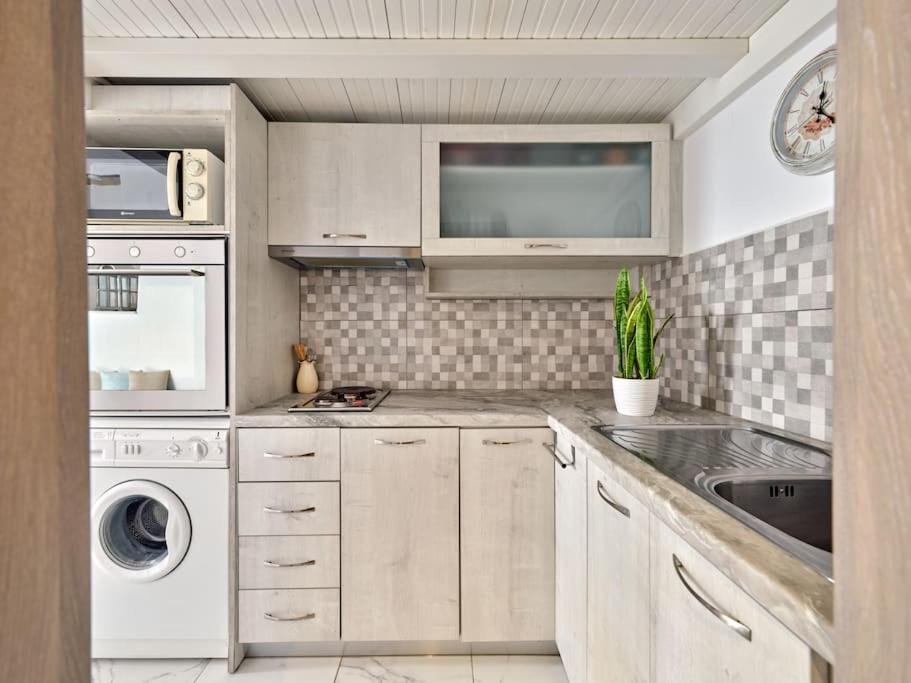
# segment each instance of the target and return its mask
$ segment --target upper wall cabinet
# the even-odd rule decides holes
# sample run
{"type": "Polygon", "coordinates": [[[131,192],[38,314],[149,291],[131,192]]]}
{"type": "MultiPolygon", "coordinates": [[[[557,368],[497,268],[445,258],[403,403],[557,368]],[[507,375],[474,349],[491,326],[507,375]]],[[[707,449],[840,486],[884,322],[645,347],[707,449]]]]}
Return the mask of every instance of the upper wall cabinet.
{"type": "Polygon", "coordinates": [[[420,125],[297,123],[270,123],[268,128],[269,164],[269,196],[268,237],[270,245],[303,246],[420,246],[420,125]]]}
{"type": "Polygon", "coordinates": [[[424,256],[662,256],[670,253],[671,142],[669,125],[647,125],[484,126],[430,125],[422,127],[422,248],[424,256]]]}

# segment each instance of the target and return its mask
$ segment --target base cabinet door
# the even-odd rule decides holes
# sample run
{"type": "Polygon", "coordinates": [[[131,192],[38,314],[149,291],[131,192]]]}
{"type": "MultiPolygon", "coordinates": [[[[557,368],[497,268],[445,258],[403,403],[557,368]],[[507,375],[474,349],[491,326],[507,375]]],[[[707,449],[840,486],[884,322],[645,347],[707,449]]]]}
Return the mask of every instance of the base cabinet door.
{"type": "Polygon", "coordinates": [[[453,428],[434,429],[343,429],[341,443],[342,468],[341,533],[342,639],[348,641],[459,640],[459,431],[453,428]]]}
{"type": "MultiPolygon", "coordinates": [[[[651,515],[647,508],[603,473],[593,462],[589,459],[587,496],[588,508],[588,681],[600,683],[648,683],[650,679],[650,584],[649,576],[651,515]]],[[[706,683],[698,678],[690,679],[677,677],[676,682],[706,683]]]]}
{"type": "Polygon", "coordinates": [[[553,434],[549,428],[535,429],[463,429],[460,436],[462,641],[552,641],[554,637],[554,483],[553,458],[544,445],[553,443],[553,434]]]}
{"type": "Polygon", "coordinates": [[[586,461],[583,449],[574,449],[569,442],[558,435],[555,443],[558,455],[567,466],[554,463],[555,497],[555,629],[556,642],[569,683],[587,683],[587,540],[586,461]]]}
{"type": "Polygon", "coordinates": [[[655,520],[652,558],[654,663],[655,683],[677,683],[684,681],[703,683],[767,683],[771,681],[787,681],[791,683],[808,683],[826,680],[825,668],[807,646],[665,525],[655,520]]]}

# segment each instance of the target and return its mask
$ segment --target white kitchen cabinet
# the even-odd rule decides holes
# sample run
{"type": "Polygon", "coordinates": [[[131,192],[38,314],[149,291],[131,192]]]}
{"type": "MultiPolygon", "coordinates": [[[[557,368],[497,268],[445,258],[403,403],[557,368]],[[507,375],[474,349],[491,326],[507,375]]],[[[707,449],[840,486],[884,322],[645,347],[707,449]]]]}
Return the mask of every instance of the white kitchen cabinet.
{"type": "Polygon", "coordinates": [[[313,246],[420,246],[420,126],[391,124],[283,123],[269,123],[268,130],[268,241],[270,245],[313,246]]]}
{"type": "MultiPolygon", "coordinates": [[[[588,635],[588,680],[599,683],[648,683],[650,679],[650,582],[649,578],[651,513],[645,506],[601,471],[591,458],[588,462],[588,635]]],[[[699,678],[678,677],[668,680],[708,683],[699,678]]]]}
{"type": "Polygon", "coordinates": [[[577,448],[558,434],[555,443],[558,456],[567,466],[554,462],[555,494],[555,633],[557,646],[570,683],[587,683],[587,504],[586,460],[583,449],[577,448]]]}
{"type": "Polygon", "coordinates": [[[664,524],[654,519],[651,565],[653,599],[652,610],[654,683],[677,683],[684,681],[703,683],[767,683],[771,681],[787,681],[791,683],[818,683],[827,679],[826,665],[799,639],[664,524]]]}
{"type": "Polygon", "coordinates": [[[422,250],[424,257],[551,257],[664,256],[671,254],[671,225],[672,167],[670,128],[667,124],[575,125],[426,125],[422,127],[422,250]]]}
{"type": "Polygon", "coordinates": [[[462,429],[460,433],[461,563],[462,641],[552,641],[554,637],[554,483],[553,460],[545,445],[554,442],[550,428],[532,429],[462,429]]]}
{"type": "Polygon", "coordinates": [[[342,638],[347,641],[459,640],[459,430],[454,428],[397,429],[342,429],[342,454],[341,539],[342,638]]]}

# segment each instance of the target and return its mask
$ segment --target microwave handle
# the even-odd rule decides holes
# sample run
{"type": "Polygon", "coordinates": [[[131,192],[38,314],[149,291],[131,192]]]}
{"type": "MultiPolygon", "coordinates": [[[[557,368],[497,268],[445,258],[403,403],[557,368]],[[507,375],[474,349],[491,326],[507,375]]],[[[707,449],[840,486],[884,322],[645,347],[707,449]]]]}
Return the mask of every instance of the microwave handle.
{"type": "Polygon", "coordinates": [[[168,208],[170,216],[180,217],[181,213],[179,205],[179,200],[178,179],[177,175],[178,171],[178,165],[181,159],[181,154],[178,152],[170,152],[168,156],[167,167],[167,192],[168,208]]]}

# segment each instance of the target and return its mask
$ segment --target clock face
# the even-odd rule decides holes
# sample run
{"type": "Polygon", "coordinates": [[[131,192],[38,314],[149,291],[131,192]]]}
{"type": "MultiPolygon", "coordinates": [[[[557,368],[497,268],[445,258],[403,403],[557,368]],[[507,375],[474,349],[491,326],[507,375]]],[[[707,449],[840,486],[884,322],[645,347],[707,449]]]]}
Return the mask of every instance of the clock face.
{"type": "Polygon", "coordinates": [[[833,169],[836,132],[836,119],[837,69],[835,49],[830,49],[817,56],[804,67],[787,86],[779,101],[774,114],[771,132],[771,144],[776,157],[787,168],[793,172],[806,175],[815,175],[833,169]]]}

